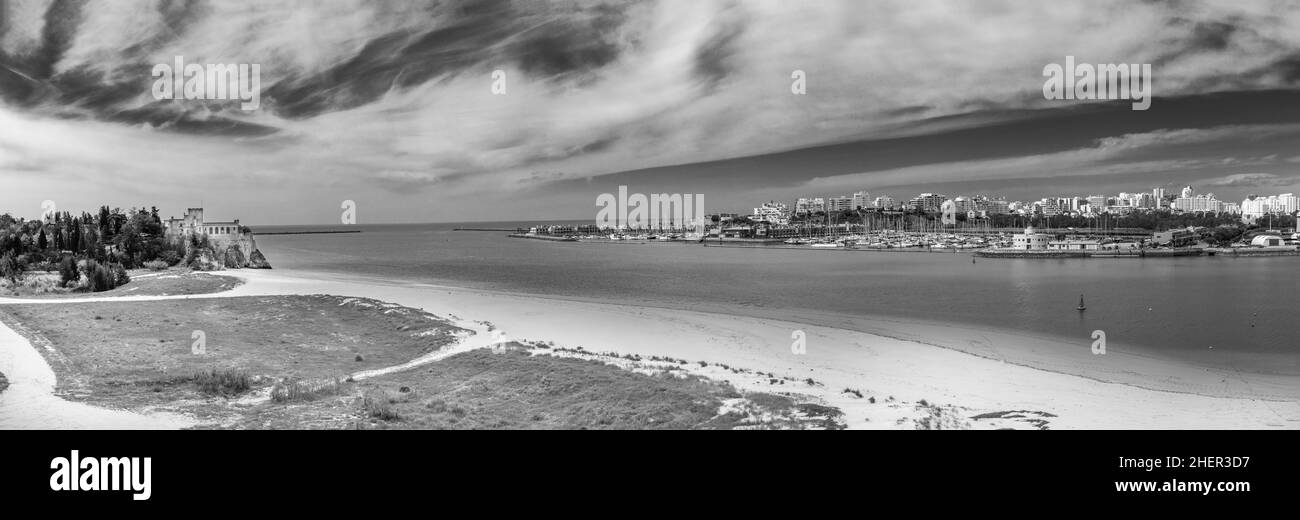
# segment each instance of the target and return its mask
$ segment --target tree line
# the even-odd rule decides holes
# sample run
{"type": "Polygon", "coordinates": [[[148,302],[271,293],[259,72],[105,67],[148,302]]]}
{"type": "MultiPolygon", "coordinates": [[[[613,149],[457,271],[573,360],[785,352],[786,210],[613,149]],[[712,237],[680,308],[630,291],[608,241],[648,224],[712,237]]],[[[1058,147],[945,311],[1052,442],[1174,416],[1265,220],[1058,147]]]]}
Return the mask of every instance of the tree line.
{"type": "Polygon", "coordinates": [[[111,289],[129,281],[126,269],[145,267],[148,262],[169,267],[185,260],[186,243],[167,240],[157,208],[111,208],[102,205],[96,213],[85,212],[75,215],[66,211],[53,213],[41,220],[27,220],[0,213],[0,276],[16,285],[27,271],[59,272],[62,287],[82,287],[81,280],[85,277],[84,287],[92,292],[111,289]]]}

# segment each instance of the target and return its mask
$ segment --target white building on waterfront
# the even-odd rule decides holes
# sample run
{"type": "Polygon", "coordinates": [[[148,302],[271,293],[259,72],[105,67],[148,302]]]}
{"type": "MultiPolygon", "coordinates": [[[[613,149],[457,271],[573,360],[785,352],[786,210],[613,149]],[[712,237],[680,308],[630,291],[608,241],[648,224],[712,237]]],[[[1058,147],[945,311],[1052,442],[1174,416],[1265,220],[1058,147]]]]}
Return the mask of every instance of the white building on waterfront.
{"type": "Polygon", "coordinates": [[[800,216],[807,215],[813,213],[820,212],[824,212],[826,208],[824,198],[818,197],[813,198],[800,198],[796,200],[794,214],[800,216]]]}
{"type": "Polygon", "coordinates": [[[1050,240],[1049,234],[1037,233],[1033,226],[1028,226],[1023,233],[1013,235],[1013,249],[1020,250],[1047,250],[1050,240]]]}
{"type": "Polygon", "coordinates": [[[871,200],[868,191],[861,191],[853,194],[852,199],[852,210],[872,208],[871,200]]]}
{"type": "Polygon", "coordinates": [[[856,209],[854,206],[854,197],[826,197],[825,210],[828,213],[837,213],[843,211],[856,209]]]}
{"type": "Polygon", "coordinates": [[[1048,248],[1053,250],[1070,251],[1095,251],[1101,249],[1102,245],[1100,241],[1091,239],[1070,239],[1061,241],[1049,241],[1048,248]]]}
{"type": "Polygon", "coordinates": [[[772,201],[763,204],[759,207],[754,208],[752,220],[765,222],[777,225],[785,225],[789,223],[789,212],[786,204],[772,201]]]}

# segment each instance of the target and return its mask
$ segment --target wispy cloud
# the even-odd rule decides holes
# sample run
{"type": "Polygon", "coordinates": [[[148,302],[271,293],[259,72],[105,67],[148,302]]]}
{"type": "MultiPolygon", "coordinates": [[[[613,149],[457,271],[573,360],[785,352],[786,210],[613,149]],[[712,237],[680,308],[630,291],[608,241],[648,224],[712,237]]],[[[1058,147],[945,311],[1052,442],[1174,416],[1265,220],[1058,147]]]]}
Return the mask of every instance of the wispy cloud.
{"type": "Polygon", "coordinates": [[[1293,186],[1300,184],[1300,175],[1279,175],[1267,173],[1240,173],[1203,181],[1202,184],[1218,187],[1249,188],[1269,188],[1293,186]]]}
{"type": "MultiPolygon", "coordinates": [[[[58,186],[84,197],[136,198],[145,193],[175,197],[202,190],[214,197],[251,199],[244,208],[266,218],[317,219],[337,207],[336,198],[387,200],[375,215],[396,221],[463,216],[483,200],[509,201],[542,185],[634,169],[745,156],[853,140],[939,131],[1061,107],[1041,99],[1041,67],[1073,55],[1086,62],[1156,63],[1156,107],[1164,96],[1292,87],[1300,74],[1300,5],[1285,1],[1172,3],[989,1],[985,2],[828,0],[811,3],[759,0],[366,2],[361,0],[224,2],[190,1],[73,2],[58,0],[5,1],[0,58],[0,174],[27,190],[58,186]],[[194,63],[261,63],[264,109],[249,115],[233,105],[155,101],[150,94],[150,65],[169,62],[179,54],[194,63]],[[790,95],[790,73],[797,68],[808,73],[808,96],[790,95]],[[255,193],[224,184],[235,172],[268,188],[255,193]],[[490,73],[499,68],[507,73],[507,95],[492,95],[490,73]],[[285,196],[320,199],[319,204],[280,207],[285,196]]],[[[1153,151],[1160,140],[1188,141],[1174,131],[1115,137],[1088,150],[872,173],[861,180],[1002,178],[1067,168],[1108,172],[1124,146],[1153,151]]],[[[1189,161],[1179,153],[1169,157],[1136,157],[1132,168],[1189,161]]],[[[0,204],[25,205],[8,189],[0,204]]]]}

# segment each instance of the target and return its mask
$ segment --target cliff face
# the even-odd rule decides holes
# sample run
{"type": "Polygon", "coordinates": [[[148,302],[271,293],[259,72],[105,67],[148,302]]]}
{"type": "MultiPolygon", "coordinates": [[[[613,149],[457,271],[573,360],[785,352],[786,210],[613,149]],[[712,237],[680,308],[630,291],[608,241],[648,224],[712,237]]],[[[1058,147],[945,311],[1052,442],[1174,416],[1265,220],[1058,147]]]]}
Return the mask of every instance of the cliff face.
{"type": "Polygon", "coordinates": [[[245,232],[231,237],[216,239],[210,239],[210,247],[193,255],[192,267],[202,270],[212,270],[244,268],[271,269],[270,265],[263,254],[257,249],[252,233],[245,232]]]}
{"type": "Polygon", "coordinates": [[[223,264],[227,268],[254,268],[267,269],[272,268],[264,256],[257,248],[252,232],[246,232],[236,235],[231,239],[214,243],[214,248],[218,251],[223,264]]]}
{"type": "Polygon", "coordinates": [[[254,249],[248,260],[247,267],[261,269],[271,269],[271,266],[264,256],[260,251],[261,250],[254,249]]]}

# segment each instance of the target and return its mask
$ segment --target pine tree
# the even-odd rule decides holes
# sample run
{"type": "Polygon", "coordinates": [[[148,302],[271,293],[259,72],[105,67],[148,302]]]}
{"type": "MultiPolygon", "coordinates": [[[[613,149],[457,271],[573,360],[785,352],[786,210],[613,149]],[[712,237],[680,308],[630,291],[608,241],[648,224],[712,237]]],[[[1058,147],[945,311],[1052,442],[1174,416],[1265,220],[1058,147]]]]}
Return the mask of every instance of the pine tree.
{"type": "Polygon", "coordinates": [[[48,244],[47,240],[46,235],[43,229],[38,231],[39,235],[38,240],[38,246],[39,250],[43,252],[48,248],[48,244]]]}
{"type": "Polygon", "coordinates": [[[65,247],[67,250],[78,251],[83,250],[81,242],[81,237],[82,233],[80,224],[78,218],[73,218],[71,222],[69,240],[65,247]]]}

